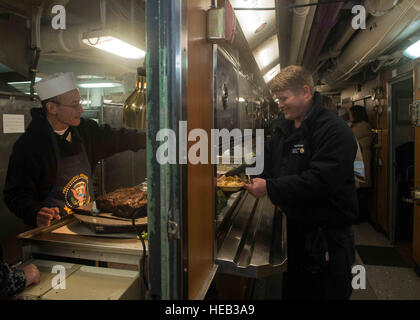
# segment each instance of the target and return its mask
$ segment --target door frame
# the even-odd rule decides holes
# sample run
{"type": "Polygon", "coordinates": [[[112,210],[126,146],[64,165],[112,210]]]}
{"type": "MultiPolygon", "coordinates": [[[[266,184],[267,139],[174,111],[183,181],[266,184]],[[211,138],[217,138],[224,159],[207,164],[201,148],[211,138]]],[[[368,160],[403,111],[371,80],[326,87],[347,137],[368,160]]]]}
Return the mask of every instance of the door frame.
{"type": "Polygon", "coordinates": [[[413,95],[412,99],[415,100],[415,78],[413,74],[414,70],[412,67],[410,70],[392,79],[387,82],[387,94],[388,106],[387,110],[388,134],[388,181],[388,237],[393,245],[395,244],[396,222],[396,210],[397,202],[393,196],[397,190],[396,186],[395,157],[395,149],[393,137],[394,129],[393,117],[394,113],[393,114],[392,86],[402,81],[412,78],[413,84],[413,95]]]}
{"type": "MultiPolygon", "coordinates": [[[[186,119],[187,109],[187,25],[186,0],[155,0],[146,2],[147,46],[146,64],[147,74],[147,164],[148,188],[148,229],[149,251],[149,299],[156,299],[170,300],[184,299],[187,295],[187,240],[185,231],[187,227],[187,197],[185,183],[187,176],[187,166],[180,163],[175,165],[167,164],[160,165],[157,161],[156,156],[159,145],[156,140],[157,133],[162,129],[170,129],[177,133],[179,132],[179,121],[186,119]]],[[[178,136],[177,141],[182,138],[178,136]]]]}

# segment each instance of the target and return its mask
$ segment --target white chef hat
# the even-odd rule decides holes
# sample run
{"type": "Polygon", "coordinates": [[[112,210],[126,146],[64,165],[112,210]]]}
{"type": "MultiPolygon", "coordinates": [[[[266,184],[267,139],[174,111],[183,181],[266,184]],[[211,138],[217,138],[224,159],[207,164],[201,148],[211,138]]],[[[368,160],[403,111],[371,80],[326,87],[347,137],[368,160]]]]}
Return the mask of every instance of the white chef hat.
{"type": "Polygon", "coordinates": [[[74,77],[74,75],[71,71],[67,73],[57,73],[49,76],[36,83],[34,87],[41,101],[57,96],[70,91],[76,89],[77,87],[74,77]]]}

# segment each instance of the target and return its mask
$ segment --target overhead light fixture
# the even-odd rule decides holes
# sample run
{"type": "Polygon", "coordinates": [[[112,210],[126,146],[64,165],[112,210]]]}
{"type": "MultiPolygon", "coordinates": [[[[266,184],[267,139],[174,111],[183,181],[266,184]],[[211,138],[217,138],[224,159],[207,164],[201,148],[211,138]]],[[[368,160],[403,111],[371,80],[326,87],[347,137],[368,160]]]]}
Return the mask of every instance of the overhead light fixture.
{"type": "Polygon", "coordinates": [[[280,71],[281,69],[280,64],[279,64],[276,66],[264,75],[264,79],[266,83],[270,82],[280,71]]]}
{"type": "MultiPolygon", "coordinates": [[[[29,84],[32,82],[30,81],[18,81],[16,82],[8,82],[9,85],[18,85],[29,84]]],[[[35,82],[38,82],[43,79],[39,77],[36,77],[35,80],[35,82]]]]}
{"type": "Polygon", "coordinates": [[[267,26],[267,22],[263,22],[255,31],[254,33],[257,33],[261,31],[267,26]]]}
{"type": "Polygon", "coordinates": [[[275,21],[275,0],[233,0],[230,1],[235,8],[235,13],[241,26],[243,32],[248,41],[257,37],[257,34],[264,30],[271,25],[273,28],[275,21]]]}
{"type": "Polygon", "coordinates": [[[114,82],[111,82],[104,81],[100,82],[89,82],[79,83],[78,86],[82,88],[113,88],[122,86],[122,84],[114,82]]]}
{"type": "Polygon", "coordinates": [[[121,40],[118,36],[114,35],[111,30],[97,30],[99,31],[88,32],[84,33],[82,39],[83,43],[90,46],[107,52],[127,59],[139,59],[144,58],[146,54],[145,51],[134,46],[125,41],[121,40]]]}
{"type": "Polygon", "coordinates": [[[420,39],[419,39],[405,50],[404,49],[403,54],[407,57],[411,59],[416,59],[420,57],[420,39]]]}
{"type": "Polygon", "coordinates": [[[78,78],[77,79],[85,80],[100,79],[104,79],[104,77],[103,76],[87,75],[80,75],[76,77],[78,78]]]}

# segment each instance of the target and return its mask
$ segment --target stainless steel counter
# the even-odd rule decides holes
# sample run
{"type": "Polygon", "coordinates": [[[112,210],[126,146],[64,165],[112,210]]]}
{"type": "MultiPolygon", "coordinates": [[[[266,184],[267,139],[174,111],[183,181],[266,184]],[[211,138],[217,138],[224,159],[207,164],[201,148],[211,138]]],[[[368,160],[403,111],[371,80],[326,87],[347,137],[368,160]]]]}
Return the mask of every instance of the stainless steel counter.
{"type": "Polygon", "coordinates": [[[219,266],[219,271],[221,272],[254,278],[259,278],[282,272],[286,270],[287,261],[286,238],[286,220],[284,214],[277,210],[271,202],[268,197],[258,200],[247,192],[243,192],[232,195],[227,207],[221,212],[223,219],[219,223],[216,239],[218,250],[216,262],[219,266]]]}
{"type": "MultiPolygon", "coordinates": [[[[40,254],[52,256],[91,260],[96,261],[111,262],[125,264],[138,265],[143,253],[141,242],[134,237],[130,239],[126,235],[122,235],[121,238],[115,238],[115,235],[108,237],[93,234],[89,235],[82,235],[74,231],[76,226],[81,223],[72,216],[67,216],[60,221],[48,227],[36,228],[19,235],[18,237],[23,243],[23,256],[24,260],[28,260],[35,254],[40,254]]],[[[148,244],[146,240],[146,251],[148,251],[148,244]]]]}

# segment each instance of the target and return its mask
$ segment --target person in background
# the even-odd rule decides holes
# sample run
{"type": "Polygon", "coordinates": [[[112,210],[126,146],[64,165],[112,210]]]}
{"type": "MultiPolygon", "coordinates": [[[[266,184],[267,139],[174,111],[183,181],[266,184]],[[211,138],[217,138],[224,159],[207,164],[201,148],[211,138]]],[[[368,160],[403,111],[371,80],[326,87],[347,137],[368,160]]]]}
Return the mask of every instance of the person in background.
{"type": "Polygon", "coordinates": [[[264,171],[260,178],[253,179],[252,183],[245,186],[249,193],[258,198],[268,196],[272,203],[281,209],[287,217],[287,241],[288,267],[283,279],[283,299],[314,299],[318,300],[349,299],[352,293],[352,277],[351,268],[355,260],[354,235],[351,226],[358,214],[357,198],[354,177],[354,161],[357,150],[357,144],[351,129],[336,115],[324,108],[321,95],[316,91],[311,73],[299,66],[288,66],[281,71],[270,84],[271,90],[279,100],[279,107],[284,111],[285,119],[279,122],[273,136],[266,142],[264,152],[264,171]]]}
{"type": "MultiPolygon", "coordinates": [[[[364,169],[363,160],[361,164],[359,160],[361,157],[361,150],[360,145],[356,137],[357,145],[357,153],[355,161],[355,179],[356,189],[360,189],[360,182],[364,180],[364,169]],[[361,169],[363,172],[363,179],[361,176],[361,169]]],[[[327,96],[323,96],[323,104],[324,108],[325,108],[332,111],[339,116],[340,112],[337,107],[333,102],[332,99],[327,96]]],[[[350,126],[351,128],[350,118],[348,113],[346,109],[342,108],[343,109],[339,109],[345,111],[345,113],[341,112],[342,116],[346,116],[344,117],[339,117],[342,118],[348,125],[350,122],[350,126]]]]}
{"type": "Polygon", "coordinates": [[[325,108],[332,111],[333,112],[338,115],[338,111],[337,107],[333,102],[331,98],[327,96],[323,96],[323,104],[324,108],[325,108]]]}
{"type": "Polygon", "coordinates": [[[36,266],[32,264],[25,266],[22,270],[14,267],[12,267],[2,261],[2,249],[0,244],[0,299],[5,299],[13,296],[23,291],[27,287],[33,284],[39,283],[40,279],[40,273],[36,266]]]}
{"type": "Polygon", "coordinates": [[[358,190],[357,190],[359,206],[359,217],[358,222],[362,222],[368,219],[369,215],[370,199],[372,185],[371,170],[372,145],[373,139],[372,130],[365,107],[358,105],[354,105],[349,110],[349,118],[352,124],[351,128],[360,146],[362,154],[365,173],[365,178],[363,182],[360,182],[358,190]]]}
{"type": "Polygon", "coordinates": [[[349,112],[347,108],[345,107],[340,107],[338,110],[338,114],[340,118],[342,118],[345,123],[350,127],[351,127],[351,122],[349,116],[349,112]]]}

